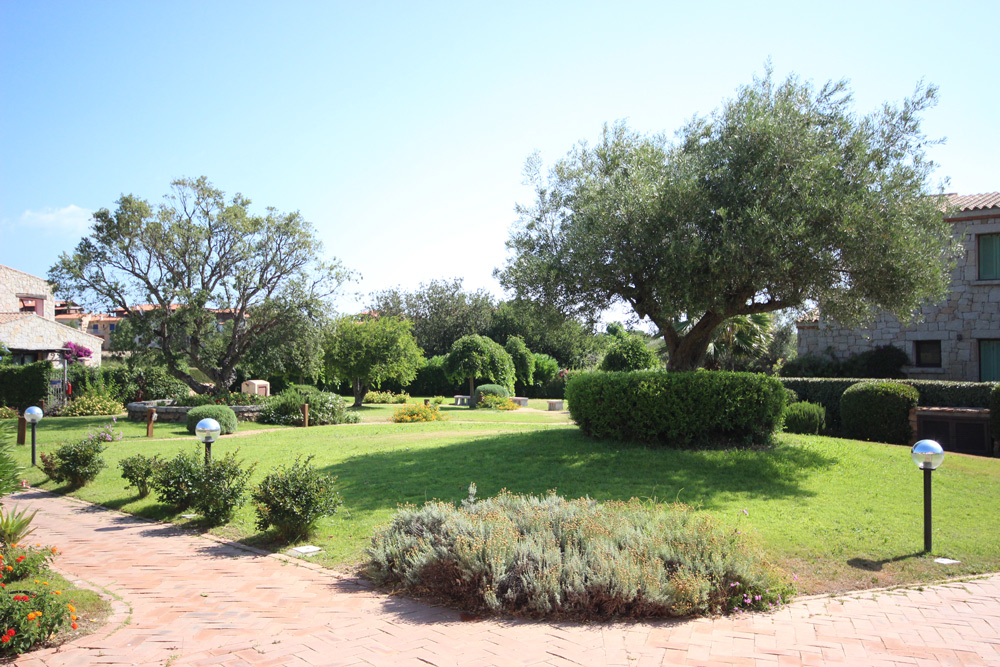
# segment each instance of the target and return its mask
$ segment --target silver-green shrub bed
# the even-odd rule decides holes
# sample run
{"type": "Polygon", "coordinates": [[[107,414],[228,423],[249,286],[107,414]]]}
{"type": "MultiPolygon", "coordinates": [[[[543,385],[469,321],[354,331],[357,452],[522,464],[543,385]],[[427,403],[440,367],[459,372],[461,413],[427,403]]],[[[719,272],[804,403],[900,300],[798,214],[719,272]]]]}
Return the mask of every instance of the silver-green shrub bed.
{"type": "Polygon", "coordinates": [[[421,508],[403,507],[389,524],[376,532],[368,549],[368,576],[379,585],[399,586],[414,593],[433,595],[469,612],[588,619],[655,617],[770,609],[784,602],[792,591],[789,582],[767,562],[761,550],[743,533],[722,527],[711,517],[680,505],[664,507],[638,501],[601,503],[588,499],[568,500],[552,494],[545,497],[523,496],[504,492],[493,498],[476,502],[473,496],[460,507],[441,502],[429,502],[421,508]]]}

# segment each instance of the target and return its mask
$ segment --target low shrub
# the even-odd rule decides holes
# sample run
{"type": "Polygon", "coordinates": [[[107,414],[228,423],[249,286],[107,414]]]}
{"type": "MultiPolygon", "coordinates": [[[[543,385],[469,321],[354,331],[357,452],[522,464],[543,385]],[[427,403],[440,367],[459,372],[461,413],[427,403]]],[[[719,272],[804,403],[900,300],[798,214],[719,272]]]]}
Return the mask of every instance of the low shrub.
{"type": "Polygon", "coordinates": [[[601,370],[614,372],[619,371],[637,371],[657,368],[661,363],[655,353],[647,347],[645,341],[638,337],[624,332],[620,335],[614,336],[610,346],[600,366],[601,370]]]}
{"type": "Polygon", "coordinates": [[[124,435],[111,423],[97,429],[91,429],[81,442],[61,446],[51,455],[41,454],[43,471],[56,482],[68,481],[71,486],[80,487],[93,480],[106,465],[100,454],[106,449],[105,443],[120,440],[124,435]]]}
{"type": "Polygon", "coordinates": [[[249,394],[238,392],[227,392],[220,394],[211,394],[188,396],[175,400],[174,405],[194,407],[209,405],[234,406],[262,405],[266,403],[269,397],[253,394],[249,394]]]}
{"type": "Polygon", "coordinates": [[[19,418],[20,414],[16,409],[5,406],[0,406],[0,420],[19,418]]]}
{"type": "Polygon", "coordinates": [[[39,404],[48,397],[49,379],[52,372],[52,363],[47,361],[22,365],[0,365],[0,404],[23,410],[30,406],[39,404]]]}
{"type": "Polygon", "coordinates": [[[749,445],[769,443],[780,425],[785,403],[785,391],[777,379],[758,374],[709,371],[682,373],[658,371],[583,373],[574,377],[567,385],[566,395],[571,415],[583,432],[590,436],[670,446],[712,445],[749,445]]]}
{"type": "Polygon", "coordinates": [[[506,398],[510,396],[510,392],[506,387],[495,384],[484,384],[476,387],[474,394],[470,403],[470,407],[476,407],[482,399],[482,397],[488,395],[506,398]]]}
{"type": "Polygon", "coordinates": [[[297,458],[290,466],[278,468],[267,474],[251,494],[257,515],[256,528],[262,531],[272,527],[281,541],[293,541],[308,536],[321,517],[334,514],[343,502],[335,487],[336,477],[323,473],[310,464],[312,456],[303,460],[297,458]]]}
{"type": "Polygon", "coordinates": [[[40,576],[59,551],[53,547],[43,547],[39,545],[28,547],[16,542],[12,542],[0,549],[3,564],[2,578],[6,584],[40,576]]]}
{"type": "Polygon", "coordinates": [[[304,403],[309,403],[309,416],[310,426],[330,424],[360,423],[360,416],[357,412],[349,410],[343,398],[336,394],[320,391],[304,394],[293,389],[289,389],[274,397],[266,403],[258,419],[262,423],[302,426],[303,421],[301,408],[304,403]]]}
{"type": "Polygon", "coordinates": [[[173,458],[161,462],[155,469],[150,484],[160,501],[174,506],[179,510],[186,509],[194,504],[196,498],[201,471],[203,464],[198,453],[189,451],[179,451],[173,458]]]}
{"type": "Polygon", "coordinates": [[[36,515],[38,510],[34,510],[29,515],[27,509],[19,511],[16,505],[9,509],[0,508],[0,547],[6,549],[20,543],[35,530],[31,524],[36,515]]]}
{"type": "Polygon", "coordinates": [[[825,422],[826,410],[820,405],[807,402],[797,402],[790,405],[785,409],[784,418],[784,431],[792,433],[814,435],[820,434],[825,428],[825,422]]]}
{"type": "Polygon", "coordinates": [[[108,395],[96,393],[88,393],[77,397],[58,410],[58,416],[70,417],[104,415],[117,415],[125,412],[125,406],[108,395]]]}
{"type": "Polygon", "coordinates": [[[467,611],[542,617],[593,619],[680,616],[742,610],[766,610],[785,601],[792,588],[767,562],[761,549],[745,535],[717,523],[711,516],[677,505],[667,509],[639,501],[599,503],[590,499],[567,500],[551,494],[543,498],[506,493],[478,502],[470,488],[470,499],[459,508],[449,503],[429,502],[419,509],[409,505],[397,511],[389,524],[375,532],[368,550],[367,574],[379,585],[395,585],[415,591],[428,591],[467,611]]]}
{"type": "Polygon", "coordinates": [[[863,381],[846,389],[840,399],[840,408],[845,436],[855,439],[897,444],[907,444],[911,438],[912,432],[909,421],[909,412],[919,404],[919,394],[917,390],[904,384],[882,381],[863,381]]]}
{"type": "Polygon", "coordinates": [[[501,396],[487,395],[482,396],[477,404],[477,408],[509,411],[513,410],[517,410],[520,406],[516,404],[513,400],[501,396]]]}
{"type": "Polygon", "coordinates": [[[370,391],[366,393],[362,403],[373,404],[403,404],[408,402],[411,398],[409,394],[404,392],[398,394],[390,391],[370,391]]]}
{"type": "Polygon", "coordinates": [[[13,423],[0,425],[0,496],[12,493],[19,488],[19,483],[23,469],[14,458],[14,434],[13,423]]]}
{"type": "Polygon", "coordinates": [[[781,368],[781,375],[788,377],[860,378],[887,379],[898,379],[906,377],[901,368],[909,363],[908,355],[902,350],[892,345],[886,345],[853,355],[842,361],[830,355],[802,355],[786,362],[781,368]]]}
{"type": "Polygon", "coordinates": [[[451,380],[444,369],[445,358],[444,354],[427,359],[417,371],[416,377],[407,387],[408,393],[418,396],[425,396],[437,394],[454,395],[461,390],[460,383],[451,380]]]}
{"type": "Polygon", "coordinates": [[[238,452],[230,452],[223,457],[211,459],[208,464],[201,467],[197,478],[193,506],[211,524],[221,524],[229,520],[237,508],[244,504],[250,477],[255,466],[242,467],[242,461],[237,459],[238,452]]]}
{"type": "Polygon", "coordinates": [[[391,422],[398,423],[427,422],[445,419],[437,405],[428,406],[417,404],[407,404],[395,410],[391,418],[391,422]]]}
{"type": "Polygon", "coordinates": [[[158,456],[148,457],[141,454],[136,454],[120,461],[118,465],[122,472],[122,476],[128,483],[125,488],[135,488],[141,499],[149,495],[151,483],[157,469],[162,463],[158,456]]]}
{"type": "Polygon", "coordinates": [[[431,403],[436,406],[442,405],[445,401],[447,399],[443,396],[435,396],[431,399],[431,403]]]}
{"type": "MultiPolygon", "coordinates": [[[[38,592],[0,592],[0,651],[0,655],[12,656],[21,654],[46,641],[68,623],[75,615],[75,608],[54,591],[45,590],[38,592]]],[[[71,623],[75,630],[76,625],[75,620],[71,623]]]]}
{"type": "Polygon", "coordinates": [[[193,435],[199,422],[204,419],[213,419],[217,421],[221,428],[221,435],[230,434],[236,432],[238,428],[238,421],[234,412],[230,407],[222,405],[204,405],[192,408],[187,414],[186,419],[186,427],[188,432],[193,435]]]}

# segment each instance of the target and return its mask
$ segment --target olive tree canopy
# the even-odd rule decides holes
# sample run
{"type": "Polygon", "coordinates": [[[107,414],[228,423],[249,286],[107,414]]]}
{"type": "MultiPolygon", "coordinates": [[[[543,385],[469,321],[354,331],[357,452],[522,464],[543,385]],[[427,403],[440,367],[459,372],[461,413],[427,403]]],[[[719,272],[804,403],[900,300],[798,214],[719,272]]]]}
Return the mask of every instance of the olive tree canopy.
{"type": "Polygon", "coordinates": [[[302,318],[324,311],[324,303],[351,275],[338,262],[321,261],[322,249],[313,228],[299,213],[280,213],[271,207],[262,215],[250,212],[250,200],[239,193],[228,200],[205,177],[173,181],[172,191],[158,208],[132,195],[122,195],[115,210],[101,209],[94,214],[90,233],[71,254],[63,253],[48,274],[60,294],[128,312],[128,328],[137,346],[158,352],[170,373],[199,393],[226,391],[236,377],[236,367],[256,339],[284,328],[289,332],[302,318]],[[210,377],[215,386],[200,382],[189,373],[196,366],[210,377]]]}
{"type": "Polygon", "coordinates": [[[529,159],[527,171],[536,188],[536,203],[518,207],[520,219],[507,244],[512,253],[507,265],[496,273],[504,286],[520,296],[559,306],[564,312],[589,313],[621,302],[656,325],[664,339],[670,370],[688,370],[700,366],[717,327],[730,318],[817,303],[824,313],[846,324],[859,323],[881,308],[907,319],[926,300],[944,295],[955,245],[949,224],[943,220],[943,197],[932,195],[929,180],[933,166],[924,153],[929,142],[920,129],[919,115],[936,101],[936,88],[920,85],[911,98],[864,116],[855,115],[846,82],[829,82],[818,89],[793,77],[776,84],[768,71],[707,117],[696,117],[678,132],[677,140],[640,135],[621,122],[606,128],[598,145],[579,144],[543,178],[537,156],[529,159]]]}

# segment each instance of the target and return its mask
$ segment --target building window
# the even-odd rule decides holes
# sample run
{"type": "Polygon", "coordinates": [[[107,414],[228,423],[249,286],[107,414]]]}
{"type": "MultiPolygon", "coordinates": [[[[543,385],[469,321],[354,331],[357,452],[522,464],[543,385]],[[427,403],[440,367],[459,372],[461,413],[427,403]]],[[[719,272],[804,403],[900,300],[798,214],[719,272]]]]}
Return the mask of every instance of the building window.
{"type": "Polygon", "coordinates": [[[924,341],[914,341],[915,349],[914,351],[915,365],[919,367],[927,367],[940,368],[942,365],[941,344],[941,340],[926,340],[924,341]]]}
{"type": "Polygon", "coordinates": [[[115,332],[115,324],[113,323],[112,322],[109,326],[109,330],[113,332],[114,330],[115,332]]]}
{"type": "Polygon", "coordinates": [[[993,381],[1000,381],[1000,340],[979,340],[980,366],[980,381],[984,382],[993,381]]]}
{"type": "Polygon", "coordinates": [[[1000,279],[1000,234],[983,234],[977,236],[978,244],[978,276],[980,280],[991,280],[1000,279]]]}

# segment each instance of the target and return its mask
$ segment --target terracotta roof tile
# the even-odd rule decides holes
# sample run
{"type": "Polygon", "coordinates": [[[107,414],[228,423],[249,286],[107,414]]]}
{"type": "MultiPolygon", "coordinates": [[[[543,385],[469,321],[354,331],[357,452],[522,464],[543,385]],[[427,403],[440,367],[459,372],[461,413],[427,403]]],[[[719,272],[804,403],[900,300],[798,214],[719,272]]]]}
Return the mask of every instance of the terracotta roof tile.
{"type": "Polygon", "coordinates": [[[996,208],[1000,208],[1000,192],[985,193],[970,195],[961,195],[954,193],[949,193],[945,195],[950,205],[959,207],[960,211],[972,211],[996,208]]]}

